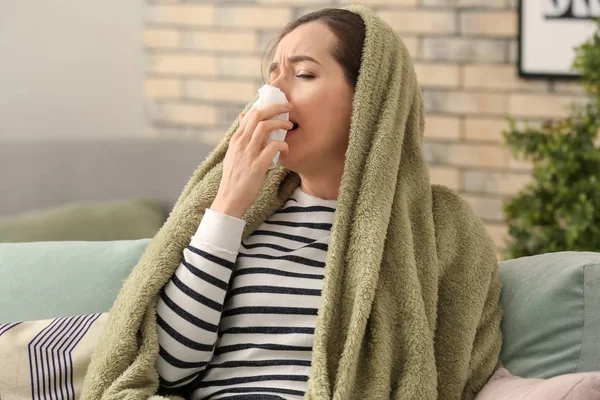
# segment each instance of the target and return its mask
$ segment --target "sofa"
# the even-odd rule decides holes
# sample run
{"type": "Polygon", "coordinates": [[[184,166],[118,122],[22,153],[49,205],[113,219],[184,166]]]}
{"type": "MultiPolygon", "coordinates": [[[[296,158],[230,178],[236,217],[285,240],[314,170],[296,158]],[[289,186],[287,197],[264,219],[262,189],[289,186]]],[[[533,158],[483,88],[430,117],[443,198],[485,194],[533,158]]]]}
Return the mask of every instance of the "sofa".
{"type": "MultiPolygon", "coordinates": [[[[16,392],[29,393],[43,384],[34,380],[32,368],[50,371],[48,349],[60,348],[59,343],[49,344],[40,340],[52,326],[71,326],[78,338],[76,347],[70,347],[73,397],[78,391],[88,362],[111,306],[121,286],[151,240],[153,229],[159,229],[162,219],[149,229],[146,236],[103,240],[61,240],[0,243],[0,399],[10,399],[16,392]],[[33,363],[31,355],[39,351],[41,361],[33,363]]],[[[166,218],[183,187],[197,166],[208,154],[212,146],[189,140],[125,138],[99,141],[71,140],[30,144],[15,142],[0,147],[0,184],[5,189],[0,199],[0,221],[44,209],[79,203],[93,202],[97,204],[142,199],[156,202],[166,218]]],[[[513,375],[524,378],[553,379],[559,377],[600,371],[600,252],[562,252],[504,261],[499,264],[503,286],[501,300],[505,311],[502,326],[504,338],[501,359],[506,369],[513,375]]],[[[485,398],[509,399],[522,397],[492,397],[485,398]]],[[[143,219],[145,215],[132,213],[143,219]]]]}
{"type": "Polygon", "coordinates": [[[156,200],[165,211],[170,211],[184,185],[200,163],[208,156],[214,145],[190,138],[132,137],[121,138],[47,139],[33,142],[29,140],[0,140],[0,185],[2,192],[0,199],[0,218],[32,210],[54,207],[73,202],[93,202],[121,200],[144,197],[156,200]]]}
{"type": "Polygon", "coordinates": [[[0,185],[2,192],[0,199],[0,242],[13,242],[63,240],[120,240],[152,237],[165,220],[186,183],[197,167],[215,146],[190,138],[123,137],[103,139],[49,139],[36,141],[8,140],[0,141],[0,185]]]}

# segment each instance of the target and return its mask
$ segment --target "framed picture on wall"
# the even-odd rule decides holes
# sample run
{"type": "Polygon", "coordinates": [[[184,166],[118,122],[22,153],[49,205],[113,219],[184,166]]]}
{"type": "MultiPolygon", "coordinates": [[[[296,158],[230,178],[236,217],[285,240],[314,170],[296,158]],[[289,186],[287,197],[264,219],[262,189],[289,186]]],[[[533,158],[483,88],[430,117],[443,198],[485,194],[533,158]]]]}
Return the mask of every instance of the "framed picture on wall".
{"type": "Polygon", "coordinates": [[[571,68],[575,55],[575,48],[587,40],[594,34],[596,26],[593,18],[600,18],[600,0],[521,0],[519,6],[519,76],[527,78],[575,78],[579,76],[573,72],[571,68]]]}

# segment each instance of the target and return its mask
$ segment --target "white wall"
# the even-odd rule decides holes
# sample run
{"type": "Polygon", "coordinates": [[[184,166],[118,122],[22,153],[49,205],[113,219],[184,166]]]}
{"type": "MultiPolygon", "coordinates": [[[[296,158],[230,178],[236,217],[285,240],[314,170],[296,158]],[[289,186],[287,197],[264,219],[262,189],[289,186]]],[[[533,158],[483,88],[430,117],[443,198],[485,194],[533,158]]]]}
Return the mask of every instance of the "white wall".
{"type": "Polygon", "coordinates": [[[104,0],[98,1],[54,0],[49,2],[36,0],[0,0],[0,139],[13,138],[40,138],[116,136],[144,135],[145,123],[143,104],[143,4],[141,0],[104,0]]]}

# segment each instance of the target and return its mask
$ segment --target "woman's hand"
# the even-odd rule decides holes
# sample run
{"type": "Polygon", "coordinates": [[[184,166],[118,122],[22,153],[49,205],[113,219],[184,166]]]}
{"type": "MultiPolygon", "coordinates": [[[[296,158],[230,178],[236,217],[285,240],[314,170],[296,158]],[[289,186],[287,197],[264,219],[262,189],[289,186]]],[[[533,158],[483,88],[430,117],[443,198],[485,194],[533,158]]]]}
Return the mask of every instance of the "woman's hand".
{"type": "Polygon", "coordinates": [[[289,149],[287,142],[274,140],[267,145],[267,140],[271,132],[278,129],[290,130],[294,126],[291,122],[278,119],[270,120],[277,115],[290,112],[292,108],[289,104],[274,104],[251,110],[245,119],[242,112],[239,117],[241,122],[237,131],[232,135],[229,146],[223,162],[223,174],[217,195],[210,209],[238,218],[241,218],[247,209],[252,205],[266,179],[266,174],[271,161],[277,152],[287,153],[289,149]]]}

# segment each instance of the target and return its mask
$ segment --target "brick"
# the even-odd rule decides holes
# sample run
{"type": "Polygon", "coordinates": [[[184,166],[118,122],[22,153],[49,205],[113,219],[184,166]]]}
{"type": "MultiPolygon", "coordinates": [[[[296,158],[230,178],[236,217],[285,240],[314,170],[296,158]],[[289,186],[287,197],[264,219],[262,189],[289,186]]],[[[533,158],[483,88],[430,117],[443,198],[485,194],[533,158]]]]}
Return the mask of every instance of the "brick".
{"type": "Polygon", "coordinates": [[[451,11],[427,11],[423,10],[415,11],[381,11],[377,14],[392,27],[396,31],[403,33],[417,33],[448,34],[456,32],[456,22],[455,13],[451,11]]]}
{"type": "Polygon", "coordinates": [[[219,7],[218,14],[218,23],[220,26],[233,27],[258,28],[263,28],[270,29],[283,27],[286,23],[290,21],[293,17],[291,8],[278,8],[240,7],[230,7],[219,7]]]}
{"type": "Polygon", "coordinates": [[[217,17],[217,10],[214,5],[204,4],[187,4],[165,5],[155,5],[147,4],[148,12],[147,22],[161,24],[169,24],[191,26],[212,26],[216,23],[217,17]]]}
{"type": "MultiPolygon", "coordinates": [[[[471,141],[504,142],[503,132],[510,130],[510,125],[506,119],[484,118],[471,117],[466,119],[465,120],[463,135],[464,139],[471,141]]],[[[539,129],[545,120],[525,119],[527,120],[514,119],[517,125],[517,129],[524,129],[528,126],[532,128],[539,129]]]]}
{"type": "Polygon", "coordinates": [[[426,37],[422,39],[423,47],[423,52],[422,57],[426,60],[466,62],[478,62],[495,63],[504,62],[508,45],[505,40],[491,39],[478,39],[455,37],[426,37]]]}
{"type": "Polygon", "coordinates": [[[568,114],[570,105],[585,103],[585,97],[569,96],[545,95],[512,94],[509,99],[509,112],[511,116],[550,118],[561,118],[568,114]]]}
{"type": "Polygon", "coordinates": [[[478,35],[498,37],[515,37],[517,34],[517,13],[514,11],[465,11],[461,13],[460,20],[461,33],[469,35],[478,35]]]}
{"type": "Polygon", "coordinates": [[[438,6],[447,7],[463,8],[467,7],[488,8],[505,8],[505,0],[421,0],[421,5],[427,7],[440,7],[438,6]]]}
{"type": "Polygon", "coordinates": [[[220,76],[227,77],[238,77],[261,78],[261,57],[257,56],[221,56],[218,61],[220,76]]]}
{"type": "MultiPolygon", "coordinates": [[[[293,19],[296,19],[302,16],[322,9],[326,7],[322,5],[318,6],[294,8],[293,17],[293,19]]],[[[289,0],[292,1],[294,0],[289,0]]]]}
{"type": "Polygon", "coordinates": [[[451,153],[449,155],[449,164],[454,165],[467,167],[496,168],[501,168],[507,166],[508,155],[506,151],[501,147],[497,145],[456,144],[458,145],[453,146],[451,153]]]}
{"type": "MultiPolygon", "coordinates": [[[[263,54],[274,45],[279,34],[279,30],[260,30],[256,32],[258,39],[258,46],[260,50],[263,54]]],[[[273,51],[271,55],[274,55],[276,49],[272,48],[273,51]]]]}
{"type": "Polygon", "coordinates": [[[426,141],[423,146],[423,149],[426,160],[433,165],[448,165],[460,167],[489,168],[506,168],[509,156],[505,149],[497,145],[481,145],[457,143],[435,143],[426,141]]]}
{"type": "Polygon", "coordinates": [[[431,115],[427,115],[426,117],[424,137],[428,139],[456,140],[460,139],[460,119],[456,117],[450,117],[431,115]]]}
{"type": "Polygon", "coordinates": [[[468,88],[483,89],[493,89],[509,91],[547,91],[548,87],[546,80],[526,80],[519,77],[516,65],[466,65],[462,67],[462,80],[464,87],[468,88]]]}
{"type": "Polygon", "coordinates": [[[493,224],[489,223],[485,225],[486,230],[495,244],[498,248],[502,248],[506,247],[507,243],[510,239],[508,231],[508,227],[504,224],[493,224]]]}
{"type": "Polygon", "coordinates": [[[507,149],[506,151],[508,160],[508,164],[507,166],[510,170],[524,172],[528,172],[532,171],[533,167],[531,161],[520,159],[515,158],[507,149]]]}
{"type": "MultiPolygon", "coordinates": [[[[358,3],[365,5],[373,6],[377,5],[386,6],[417,6],[419,0],[362,0],[358,3]]],[[[340,4],[354,4],[358,2],[355,0],[340,0],[340,4]]]]}
{"type": "Polygon", "coordinates": [[[216,124],[218,120],[216,108],[210,106],[179,103],[175,103],[171,104],[160,104],[158,115],[154,118],[167,123],[178,124],[203,125],[212,125],[216,124]]]}
{"type": "Polygon", "coordinates": [[[207,75],[213,76],[217,74],[217,59],[213,56],[182,54],[163,54],[161,55],[150,55],[148,58],[148,67],[149,71],[155,73],[178,74],[207,75]]]}
{"type": "Polygon", "coordinates": [[[258,49],[258,39],[256,33],[252,32],[209,31],[189,31],[184,34],[184,42],[187,49],[193,50],[216,51],[239,52],[256,52],[258,49]]]}
{"type": "Polygon", "coordinates": [[[553,86],[554,92],[561,94],[585,95],[585,91],[584,91],[583,87],[576,82],[571,82],[557,81],[553,82],[553,86]]]}
{"type": "Polygon", "coordinates": [[[507,172],[477,171],[470,170],[464,171],[462,184],[465,191],[472,192],[510,196],[514,195],[524,188],[526,184],[530,182],[531,178],[529,174],[519,174],[507,172]]]}
{"type": "Polygon", "coordinates": [[[401,39],[404,43],[408,50],[410,54],[413,58],[419,58],[420,56],[420,39],[417,37],[404,37],[405,36],[401,37],[401,39]]]}
{"type": "Polygon", "coordinates": [[[511,40],[509,41],[508,58],[508,63],[516,66],[518,65],[519,53],[519,45],[517,40],[511,40]]]}
{"type": "Polygon", "coordinates": [[[177,79],[167,79],[153,78],[149,78],[145,80],[145,92],[147,97],[164,99],[165,98],[180,98],[182,95],[181,81],[177,79]]]}
{"type": "Polygon", "coordinates": [[[422,86],[450,88],[455,88],[459,86],[460,78],[460,70],[457,65],[447,64],[433,64],[415,63],[415,68],[417,75],[419,84],[422,86]]]}
{"type": "Polygon", "coordinates": [[[498,198],[487,197],[469,194],[462,194],[461,196],[470,204],[476,214],[485,221],[503,222],[505,218],[503,210],[504,208],[504,203],[502,199],[498,198]]]}
{"type": "Polygon", "coordinates": [[[507,111],[507,95],[502,94],[441,91],[425,89],[423,95],[428,112],[441,112],[461,114],[472,114],[505,115],[507,111]]]}
{"type": "MultiPolygon", "coordinates": [[[[470,117],[465,120],[463,128],[463,138],[470,141],[504,142],[503,132],[510,130],[510,125],[506,119],[486,118],[470,117]]],[[[540,129],[542,125],[548,119],[542,119],[538,120],[532,119],[513,119],[516,123],[516,128],[522,130],[528,127],[540,129]]]]}
{"type": "Polygon", "coordinates": [[[154,29],[148,28],[144,30],[144,43],[145,47],[150,48],[178,48],[180,41],[180,34],[177,30],[171,29],[154,29]]]}
{"type": "Polygon", "coordinates": [[[230,81],[220,81],[195,79],[187,81],[184,85],[186,98],[225,102],[237,102],[245,103],[250,102],[258,89],[258,85],[254,83],[230,81]]]}
{"type": "Polygon", "coordinates": [[[428,164],[431,166],[448,165],[448,155],[450,151],[451,145],[449,144],[444,144],[436,142],[431,142],[426,138],[422,145],[424,157],[428,164]]]}
{"type": "Polygon", "coordinates": [[[502,135],[503,132],[509,129],[509,125],[507,121],[503,119],[487,118],[479,118],[474,117],[470,118],[465,118],[464,125],[463,136],[466,140],[498,142],[504,142],[504,139],[502,135]]]}
{"type": "Polygon", "coordinates": [[[460,170],[452,168],[432,166],[429,168],[430,176],[430,180],[432,184],[437,184],[445,186],[450,188],[454,190],[460,190],[461,179],[460,178],[460,170]]]}
{"type": "Polygon", "coordinates": [[[331,5],[332,1],[330,0],[257,0],[257,3],[262,4],[273,4],[277,5],[282,4],[287,4],[295,6],[310,5],[331,5]]]}

